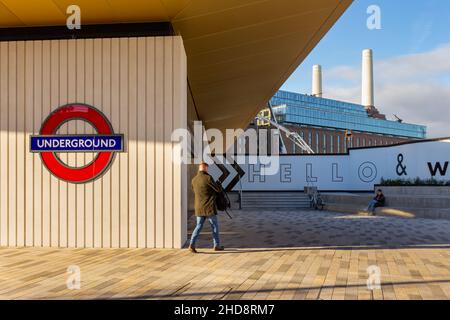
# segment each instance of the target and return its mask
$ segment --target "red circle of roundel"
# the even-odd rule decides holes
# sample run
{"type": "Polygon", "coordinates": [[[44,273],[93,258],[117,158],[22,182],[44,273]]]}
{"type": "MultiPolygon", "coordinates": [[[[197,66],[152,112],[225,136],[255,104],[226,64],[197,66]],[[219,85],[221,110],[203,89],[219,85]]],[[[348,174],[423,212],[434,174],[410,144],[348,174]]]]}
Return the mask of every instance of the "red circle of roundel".
{"type": "MultiPolygon", "coordinates": [[[[90,123],[96,129],[98,134],[108,135],[113,133],[112,127],[104,115],[99,111],[91,106],[80,104],[70,104],[59,108],[52,112],[43,124],[40,131],[40,135],[54,135],[60,126],[66,122],[72,120],[84,120],[90,123]]],[[[77,168],[72,168],[65,165],[57,158],[54,152],[43,152],[40,154],[43,162],[47,169],[57,177],[68,182],[81,183],[93,180],[102,174],[107,168],[111,162],[114,156],[113,152],[99,152],[95,159],[88,166],[77,168]]]]}

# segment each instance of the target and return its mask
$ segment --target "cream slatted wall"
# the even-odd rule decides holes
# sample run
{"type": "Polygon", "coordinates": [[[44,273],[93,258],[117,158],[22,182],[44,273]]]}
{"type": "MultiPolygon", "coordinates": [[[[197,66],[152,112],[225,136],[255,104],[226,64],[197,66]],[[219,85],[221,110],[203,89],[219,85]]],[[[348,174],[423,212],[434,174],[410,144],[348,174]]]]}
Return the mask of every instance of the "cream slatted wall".
{"type": "MultiPolygon", "coordinates": [[[[169,140],[173,129],[187,127],[186,59],[182,40],[178,37],[133,38],[0,42],[0,246],[102,247],[142,247],[179,248],[186,241],[187,199],[186,167],[172,162],[172,151],[180,147],[169,140]],[[91,183],[76,185],[56,179],[42,164],[39,155],[29,153],[29,135],[38,133],[43,120],[57,107],[72,102],[85,103],[97,107],[109,118],[116,133],[125,133],[126,152],[117,155],[111,168],[99,179],[91,183]]],[[[93,127],[82,121],[72,121],[59,128],[60,133],[94,133],[93,127]]],[[[62,160],[72,166],[81,166],[92,160],[95,154],[59,154],[62,160]]]]}

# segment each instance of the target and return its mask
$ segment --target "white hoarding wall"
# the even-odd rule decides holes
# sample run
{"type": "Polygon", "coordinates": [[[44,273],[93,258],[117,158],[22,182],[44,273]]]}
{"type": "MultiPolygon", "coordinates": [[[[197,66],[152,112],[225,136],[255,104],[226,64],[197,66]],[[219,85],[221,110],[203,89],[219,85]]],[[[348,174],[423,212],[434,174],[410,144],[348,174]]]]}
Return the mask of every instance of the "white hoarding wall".
{"type": "MultiPolygon", "coordinates": [[[[225,166],[229,173],[223,181],[223,186],[235,191],[242,189],[246,191],[283,190],[289,191],[302,190],[306,186],[315,186],[324,191],[370,191],[374,189],[374,185],[380,183],[381,179],[410,179],[419,178],[423,179],[450,180],[450,138],[436,139],[391,146],[356,149],[350,149],[349,154],[339,155],[283,155],[272,159],[272,164],[277,164],[278,170],[267,170],[275,172],[264,175],[264,170],[270,166],[262,164],[253,157],[246,157],[246,164],[238,164],[245,173],[237,184],[235,177],[237,172],[233,166],[226,164],[225,166]]],[[[223,169],[215,165],[211,167],[211,173],[216,180],[223,176],[223,169]]]]}

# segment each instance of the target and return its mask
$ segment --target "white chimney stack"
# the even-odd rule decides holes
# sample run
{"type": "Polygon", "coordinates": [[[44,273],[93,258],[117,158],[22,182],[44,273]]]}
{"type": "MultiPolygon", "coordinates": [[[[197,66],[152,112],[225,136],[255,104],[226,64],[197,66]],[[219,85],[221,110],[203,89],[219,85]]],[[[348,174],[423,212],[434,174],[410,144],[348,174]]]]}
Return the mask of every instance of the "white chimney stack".
{"type": "Polygon", "coordinates": [[[322,97],[322,69],[320,65],[314,65],[313,68],[312,88],[312,95],[316,97],[322,97]]]}
{"type": "Polygon", "coordinates": [[[374,92],[373,69],[373,54],[371,49],[367,49],[362,51],[362,100],[361,104],[366,107],[371,108],[369,107],[374,107],[374,92]]]}

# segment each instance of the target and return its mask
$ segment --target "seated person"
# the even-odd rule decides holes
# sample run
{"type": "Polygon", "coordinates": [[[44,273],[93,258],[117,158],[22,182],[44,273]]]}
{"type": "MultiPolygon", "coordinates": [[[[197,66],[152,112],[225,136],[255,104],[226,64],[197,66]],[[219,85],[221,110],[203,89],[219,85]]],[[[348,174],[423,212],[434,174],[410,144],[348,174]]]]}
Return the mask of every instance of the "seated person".
{"type": "Polygon", "coordinates": [[[366,211],[373,215],[375,214],[375,208],[384,206],[385,204],[385,197],[381,189],[378,189],[376,195],[371,202],[370,202],[366,211]]]}

